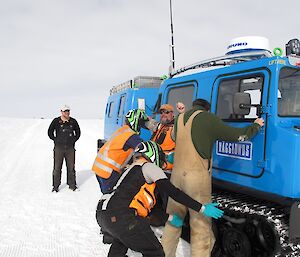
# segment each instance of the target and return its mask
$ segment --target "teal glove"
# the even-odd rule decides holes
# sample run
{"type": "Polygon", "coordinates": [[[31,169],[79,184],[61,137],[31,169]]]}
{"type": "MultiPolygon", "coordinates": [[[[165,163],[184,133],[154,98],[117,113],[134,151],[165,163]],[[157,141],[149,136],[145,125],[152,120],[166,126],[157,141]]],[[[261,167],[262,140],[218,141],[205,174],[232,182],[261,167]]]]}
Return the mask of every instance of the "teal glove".
{"type": "Polygon", "coordinates": [[[217,205],[218,207],[218,203],[210,203],[202,205],[200,212],[202,212],[204,216],[211,217],[215,219],[221,218],[223,216],[224,212],[216,207],[217,205]]]}
{"type": "Polygon", "coordinates": [[[174,163],[174,152],[172,152],[168,154],[167,157],[167,161],[172,164],[174,163]]]}
{"type": "Polygon", "coordinates": [[[174,215],[169,215],[169,216],[168,220],[171,225],[177,228],[178,228],[182,227],[183,223],[183,219],[182,219],[176,214],[172,214],[174,215]]]}

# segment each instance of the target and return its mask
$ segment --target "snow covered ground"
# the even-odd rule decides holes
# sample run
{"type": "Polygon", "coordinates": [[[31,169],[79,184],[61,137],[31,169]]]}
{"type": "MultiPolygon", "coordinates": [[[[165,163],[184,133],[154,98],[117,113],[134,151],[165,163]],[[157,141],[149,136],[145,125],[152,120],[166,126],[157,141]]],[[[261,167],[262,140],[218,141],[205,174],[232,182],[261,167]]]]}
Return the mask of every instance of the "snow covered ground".
{"type": "MultiPolygon", "coordinates": [[[[81,137],[76,145],[76,161],[77,181],[80,191],[76,192],[70,191],[66,185],[66,171],[64,163],[62,177],[62,183],[59,193],[51,193],[53,158],[53,144],[47,135],[47,130],[51,120],[37,119],[18,119],[0,118],[0,257],[106,257],[109,246],[102,244],[102,239],[99,233],[99,228],[95,218],[95,211],[97,203],[101,195],[96,179],[90,169],[94,160],[96,152],[96,139],[103,137],[103,120],[78,120],[82,133],[81,137]]],[[[189,257],[189,247],[183,240],[178,247],[177,257],[189,257]]],[[[129,257],[137,257],[142,255],[130,252],[129,257]]]]}

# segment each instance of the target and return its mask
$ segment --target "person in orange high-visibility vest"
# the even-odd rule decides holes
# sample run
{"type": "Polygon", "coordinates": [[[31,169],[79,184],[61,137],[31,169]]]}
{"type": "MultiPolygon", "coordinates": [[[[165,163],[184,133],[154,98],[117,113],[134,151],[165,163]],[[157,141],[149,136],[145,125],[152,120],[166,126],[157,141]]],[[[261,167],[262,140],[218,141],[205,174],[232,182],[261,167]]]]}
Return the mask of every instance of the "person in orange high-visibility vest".
{"type": "MultiPolygon", "coordinates": [[[[160,121],[156,129],[153,133],[151,139],[153,141],[157,143],[161,146],[163,150],[166,155],[173,152],[175,148],[175,143],[171,136],[171,132],[173,128],[174,124],[174,109],[172,105],[168,104],[165,104],[161,106],[159,110],[160,114],[160,121]]],[[[172,170],[172,164],[168,163],[166,170],[172,170]]]]}
{"type": "Polygon", "coordinates": [[[92,169],[96,174],[96,177],[99,183],[102,193],[107,193],[112,190],[113,187],[120,176],[122,169],[127,165],[131,158],[135,148],[142,140],[139,135],[141,127],[148,119],[144,111],[137,109],[135,110],[131,110],[126,114],[125,119],[126,124],[117,130],[111,137],[99,150],[95,159],[92,169]]]}
{"type": "MultiPolygon", "coordinates": [[[[98,223],[105,233],[110,234],[113,239],[112,244],[109,250],[108,257],[125,257],[127,252],[128,248],[141,253],[145,257],[165,257],[164,251],[159,241],[151,229],[147,217],[156,202],[154,192],[155,188],[162,193],[164,193],[180,203],[195,211],[200,216],[204,215],[218,219],[223,215],[223,211],[217,208],[218,203],[209,203],[203,205],[172,185],[162,169],[166,165],[165,155],[160,146],[156,143],[152,141],[146,141],[139,144],[135,152],[132,164],[125,169],[114,188],[110,193],[103,195],[97,206],[96,217],[98,223]]],[[[176,214],[169,217],[169,221],[172,226],[182,226],[183,222],[176,214]]]]}
{"type": "MultiPolygon", "coordinates": [[[[175,149],[175,142],[172,135],[174,124],[174,109],[172,105],[168,104],[164,104],[159,108],[160,118],[160,122],[151,119],[146,123],[146,127],[153,132],[151,140],[159,144],[164,152],[166,156],[172,157],[175,149]]],[[[166,211],[167,199],[165,196],[161,195],[157,197],[157,203],[150,217],[150,221],[152,226],[163,226],[167,219],[166,211]]],[[[173,167],[173,165],[171,162],[167,161],[167,166],[163,169],[169,178],[173,167]]],[[[185,105],[179,101],[176,106],[178,112],[181,113],[185,111],[185,105]]]]}
{"type": "MultiPolygon", "coordinates": [[[[159,122],[151,119],[146,123],[146,127],[153,132],[151,140],[159,144],[163,150],[166,155],[172,154],[175,149],[175,140],[173,139],[172,132],[174,125],[174,109],[172,105],[168,104],[164,104],[159,108],[160,120],[159,122]]],[[[182,114],[185,110],[185,105],[179,101],[176,106],[178,112],[182,114]]],[[[167,165],[164,171],[169,175],[173,167],[173,163],[167,162],[167,165]]]]}

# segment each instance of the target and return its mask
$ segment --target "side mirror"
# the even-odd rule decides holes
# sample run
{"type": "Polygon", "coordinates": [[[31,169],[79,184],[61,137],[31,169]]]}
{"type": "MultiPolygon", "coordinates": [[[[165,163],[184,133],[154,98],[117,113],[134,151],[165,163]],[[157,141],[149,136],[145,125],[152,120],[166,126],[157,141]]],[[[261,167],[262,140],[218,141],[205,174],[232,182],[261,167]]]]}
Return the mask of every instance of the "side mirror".
{"type": "Polygon", "coordinates": [[[233,110],[234,114],[241,115],[247,115],[250,113],[251,105],[251,98],[249,93],[245,93],[239,92],[234,94],[233,110]]]}

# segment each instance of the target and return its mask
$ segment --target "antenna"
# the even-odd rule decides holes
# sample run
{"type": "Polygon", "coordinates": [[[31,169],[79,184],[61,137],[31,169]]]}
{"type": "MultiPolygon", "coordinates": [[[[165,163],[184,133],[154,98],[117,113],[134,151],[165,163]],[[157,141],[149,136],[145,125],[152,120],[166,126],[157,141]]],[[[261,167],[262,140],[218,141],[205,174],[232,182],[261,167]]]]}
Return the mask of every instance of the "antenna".
{"type": "Polygon", "coordinates": [[[170,17],[171,33],[171,43],[170,47],[171,47],[170,65],[169,70],[169,74],[172,74],[175,68],[175,64],[174,47],[174,41],[173,28],[172,5],[172,0],[170,0],[170,17]]]}

